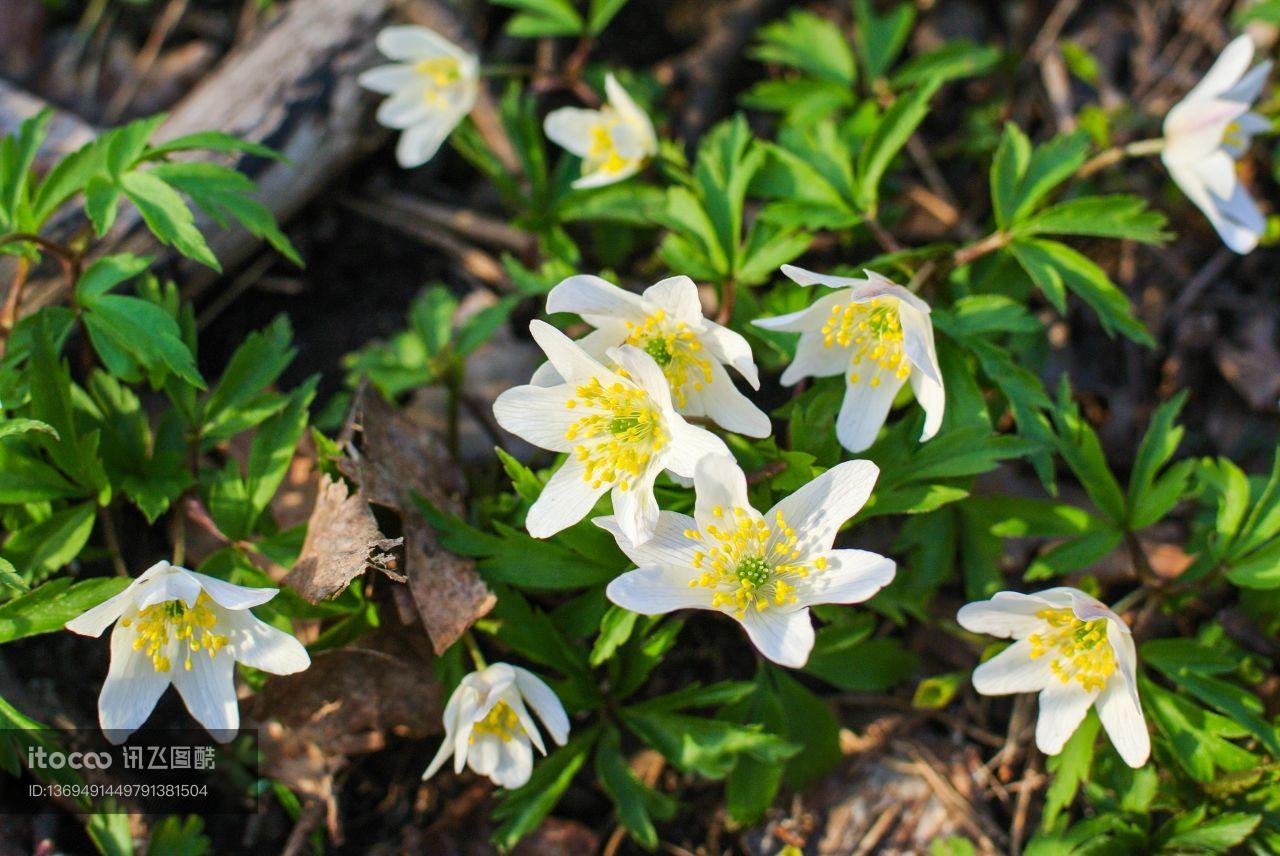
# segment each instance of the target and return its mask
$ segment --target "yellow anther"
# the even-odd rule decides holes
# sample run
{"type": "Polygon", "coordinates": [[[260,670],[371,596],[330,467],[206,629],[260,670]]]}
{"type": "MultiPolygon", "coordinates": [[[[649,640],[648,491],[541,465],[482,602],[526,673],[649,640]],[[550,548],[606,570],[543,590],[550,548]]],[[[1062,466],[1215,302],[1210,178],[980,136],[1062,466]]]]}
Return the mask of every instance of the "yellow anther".
{"type": "Polygon", "coordinates": [[[469,743],[475,743],[478,736],[493,734],[497,736],[504,742],[508,742],[516,736],[526,733],[514,709],[504,700],[499,700],[484,717],[474,723],[469,739],[469,743]]]}
{"type": "MultiPolygon", "coordinates": [[[[903,352],[903,335],[897,299],[888,297],[878,297],[866,302],[834,305],[821,331],[825,348],[839,347],[851,350],[850,363],[857,366],[865,360],[871,364],[870,386],[877,387],[882,383],[881,374],[887,373],[904,380],[910,373],[910,365],[903,352]]],[[[863,372],[854,372],[849,375],[849,382],[855,384],[862,382],[863,372]]]]}
{"type": "Polygon", "coordinates": [[[1047,623],[1045,632],[1028,635],[1033,660],[1046,655],[1052,657],[1050,667],[1053,673],[1062,683],[1077,682],[1088,692],[1100,691],[1117,666],[1114,650],[1108,639],[1106,619],[1083,620],[1078,618],[1070,608],[1047,608],[1037,612],[1036,616],[1047,623]]]}
{"type": "Polygon", "coordinates": [[[698,354],[702,346],[685,323],[668,320],[665,309],[658,309],[641,323],[627,322],[628,336],[625,343],[641,348],[657,362],[668,381],[676,407],[686,406],[689,392],[703,389],[712,377],[711,362],[698,354]]]}
{"type": "Polygon", "coordinates": [[[168,672],[171,667],[170,652],[183,653],[184,670],[192,669],[191,654],[203,650],[212,658],[228,641],[227,636],[212,632],[218,618],[211,607],[212,601],[203,591],[192,606],[188,608],[183,600],[175,600],[151,605],[141,610],[131,619],[122,619],[121,624],[126,627],[136,624],[133,650],[145,651],[157,672],[168,672]]]}
{"type": "Polygon", "coordinates": [[[661,416],[648,393],[638,387],[616,382],[605,388],[597,378],[575,388],[576,397],[565,403],[571,409],[581,406],[586,412],[565,431],[565,439],[579,444],[572,450],[573,457],[585,465],[584,480],[596,488],[608,485],[627,490],[644,471],[653,455],[665,447],[667,436],[661,416]]]}

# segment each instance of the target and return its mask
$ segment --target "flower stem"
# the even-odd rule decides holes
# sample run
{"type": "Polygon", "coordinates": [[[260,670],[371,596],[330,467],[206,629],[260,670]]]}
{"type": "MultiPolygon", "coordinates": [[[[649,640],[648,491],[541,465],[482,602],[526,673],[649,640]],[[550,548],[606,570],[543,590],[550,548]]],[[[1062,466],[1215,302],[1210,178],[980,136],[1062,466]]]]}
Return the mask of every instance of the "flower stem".
{"type": "Polygon", "coordinates": [[[1166,142],[1164,137],[1133,142],[1123,146],[1114,146],[1103,151],[1086,162],[1077,173],[1080,178],[1087,177],[1107,167],[1115,164],[1129,157],[1138,157],[1155,154],[1163,150],[1166,142]]]}
{"type": "Polygon", "coordinates": [[[1112,606],[1111,610],[1117,614],[1121,614],[1125,611],[1133,608],[1139,605],[1151,595],[1152,589],[1145,585],[1141,585],[1123,597],[1112,606]]]}
{"type": "Polygon", "coordinates": [[[461,639],[468,651],[477,670],[482,670],[487,668],[487,662],[474,637],[470,631],[466,631],[462,634],[461,639]]]}
{"type": "Polygon", "coordinates": [[[974,243],[967,245],[956,250],[952,256],[953,267],[960,267],[970,263],[984,255],[1002,248],[1008,244],[1011,236],[1001,231],[997,231],[974,243]]]}

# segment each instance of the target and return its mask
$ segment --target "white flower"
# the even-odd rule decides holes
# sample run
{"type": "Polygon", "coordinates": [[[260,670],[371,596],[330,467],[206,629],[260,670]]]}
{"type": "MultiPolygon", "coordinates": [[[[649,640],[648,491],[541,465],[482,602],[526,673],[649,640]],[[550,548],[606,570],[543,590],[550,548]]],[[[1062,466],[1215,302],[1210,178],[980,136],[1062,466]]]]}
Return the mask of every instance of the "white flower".
{"type": "Polygon", "coordinates": [[[582,159],[582,176],[572,183],[574,188],[590,188],[616,183],[636,173],[647,158],[653,156],[658,150],[657,138],[650,119],[610,73],[606,78],[607,105],[598,110],[575,108],[562,108],[549,113],[544,122],[545,133],[551,140],[582,159]]]}
{"type": "Polygon", "coordinates": [[[431,159],[451,132],[473,108],[479,92],[479,60],[431,29],[415,26],[393,26],[384,29],[377,35],[377,46],[384,55],[395,62],[368,70],[358,77],[361,86],[389,97],[378,108],[376,121],[389,128],[403,131],[397,145],[397,159],[402,168],[416,167],[431,159]]]}
{"type": "Polygon", "coordinates": [[[1000,591],[989,600],[966,605],[958,612],[959,623],[969,631],[1016,639],[1012,645],[974,670],[973,683],[978,692],[989,696],[1038,691],[1040,711],[1036,732],[1036,745],[1047,755],[1057,755],[1083,720],[1090,706],[1095,704],[1103,726],[1124,761],[1134,768],[1142,766],[1150,755],[1150,741],[1137,690],[1135,646],[1128,625],[1102,603],[1077,589],[1059,586],[1033,595],[1000,591]]]}
{"type": "Polygon", "coordinates": [[[937,357],[929,306],[908,290],[869,270],[864,279],[822,275],[784,264],[782,272],[801,286],[819,284],[837,289],[800,312],[752,322],[767,329],[801,333],[795,359],[780,378],[783,384],[792,384],[806,376],[823,377],[844,373],[847,389],[836,423],[837,439],[850,452],[860,452],[873,444],[898,392],[907,380],[926,414],[921,442],[935,436],[941,424],[945,405],[943,381],[937,357]]]}
{"type": "Polygon", "coordinates": [[[614,535],[619,546],[638,567],[610,582],[606,595],[616,605],[648,616],[685,608],[711,609],[731,616],[741,623],[755,647],[767,658],[781,665],[798,668],[806,663],[815,638],[808,607],[825,603],[849,604],[867,600],[894,578],[895,562],[872,552],[850,549],[832,549],[839,527],[865,504],[879,472],[870,461],[848,461],[829,470],[762,514],[749,505],[745,476],[731,458],[709,458],[699,463],[695,477],[696,499],[694,517],[662,510],[653,540],[636,545],[610,516],[593,521],[614,535]]]}
{"type": "Polygon", "coordinates": [[[434,775],[450,756],[454,756],[454,771],[459,774],[465,765],[504,788],[517,788],[529,781],[533,763],[532,745],[545,755],[547,750],[525,703],[532,707],[554,741],[561,746],[566,742],[570,725],[565,709],[553,691],[539,678],[527,670],[504,663],[495,663],[482,670],[466,675],[447,703],[443,716],[445,731],[444,742],[423,775],[424,780],[434,775]]]}
{"type": "MultiPolygon", "coordinates": [[[[727,430],[753,437],[768,437],[772,429],[770,418],[737,389],[723,366],[730,365],[755,389],[759,388],[758,373],[746,338],[704,317],[694,281],[686,276],[667,277],[638,296],[597,276],[581,275],[567,278],[550,291],[547,298],[547,312],[573,312],[598,329],[577,341],[594,358],[601,359],[610,347],[632,344],[648,353],[661,368],[668,381],[677,411],[686,416],[706,416],[727,430]]],[[[541,385],[559,381],[549,363],[534,374],[533,383],[541,385]]]]}
{"type": "Polygon", "coordinates": [[[1271,122],[1249,109],[1260,95],[1272,63],[1264,62],[1249,70],[1255,48],[1249,35],[1241,35],[1231,42],[1198,85],[1170,110],[1164,122],[1165,145],[1161,157],[1172,178],[1209,220],[1230,250],[1243,254],[1253,250],[1265,228],[1265,220],[1238,177],[1235,163],[1248,148],[1254,135],[1271,129],[1271,122]]]}
{"type": "Polygon", "coordinates": [[[494,403],[494,414],[501,427],[537,446],[569,455],[529,510],[525,526],[533,537],[547,537],[584,518],[604,492],[612,490],[612,507],[622,529],[632,541],[641,542],[650,538],[659,518],[653,483],[663,469],[685,478],[692,477],[698,460],[709,455],[729,455],[728,449],[718,437],[685,421],[673,408],[667,380],[653,358],[635,346],[623,346],[606,352],[617,368],[607,368],[546,322],[532,321],[529,330],[563,381],[551,386],[526,385],[507,390],[494,403]]]}
{"type": "Polygon", "coordinates": [[[170,683],[176,688],[191,715],[220,742],[229,741],[239,729],[239,715],[232,670],[236,662],[277,675],[304,671],[311,663],[305,648],[292,636],[257,619],[248,609],[266,602],[277,594],[278,589],[242,587],[160,561],[146,571],[122,592],[66,623],[67,630],[97,638],[112,623],[110,667],[99,698],[99,722],[110,742],[120,743],[142,725],[170,683]]]}

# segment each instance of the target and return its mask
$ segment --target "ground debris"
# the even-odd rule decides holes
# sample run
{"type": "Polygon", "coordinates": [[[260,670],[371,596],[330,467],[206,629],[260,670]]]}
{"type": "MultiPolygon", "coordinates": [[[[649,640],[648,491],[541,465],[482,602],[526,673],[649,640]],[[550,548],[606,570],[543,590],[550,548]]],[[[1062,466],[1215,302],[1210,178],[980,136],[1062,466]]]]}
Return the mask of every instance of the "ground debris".
{"type": "Polygon", "coordinates": [[[350,495],[346,482],[326,477],[322,481],[308,526],[307,535],[297,562],[282,582],[292,588],[310,602],[316,603],[336,596],[369,567],[388,568],[394,563],[386,554],[401,544],[402,539],[387,539],[382,535],[365,499],[359,491],[350,495]]]}

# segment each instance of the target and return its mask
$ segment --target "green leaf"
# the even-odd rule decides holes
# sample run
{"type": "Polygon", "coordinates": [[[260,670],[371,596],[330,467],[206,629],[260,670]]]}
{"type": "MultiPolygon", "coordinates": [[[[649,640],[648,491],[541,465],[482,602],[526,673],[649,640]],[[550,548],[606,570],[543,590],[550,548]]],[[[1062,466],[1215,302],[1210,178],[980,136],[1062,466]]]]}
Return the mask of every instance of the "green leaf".
{"type": "Polygon", "coordinates": [[[1223,713],[1245,728],[1264,745],[1273,757],[1280,755],[1280,735],[1275,726],[1262,717],[1263,704],[1255,695],[1236,685],[1201,673],[1182,665],[1176,667],[1157,660],[1150,663],[1176,684],[1209,706],[1223,713]]]}
{"type": "Polygon", "coordinates": [[[0,556],[0,585],[15,591],[24,592],[29,590],[29,584],[18,573],[13,564],[6,559],[0,556]]]}
{"type": "Polygon", "coordinates": [[[3,549],[6,556],[32,578],[42,578],[68,564],[77,557],[89,539],[96,517],[96,504],[91,501],[67,507],[55,512],[45,519],[12,532],[5,540],[3,549]]]}
{"type": "Polygon", "coordinates": [[[537,763],[528,782],[520,788],[507,792],[493,810],[493,818],[501,823],[492,838],[495,845],[504,850],[514,847],[522,837],[537,827],[556,804],[586,761],[597,738],[597,730],[591,728],[575,737],[537,763]]]}
{"type": "Polygon", "coordinates": [[[1095,431],[1080,415],[1078,407],[1071,401],[1069,384],[1064,376],[1059,392],[1057,408],[1054,413],[1057,435],[1056,447],[1063,458],[1077,476],[1097,508],[1113,523],[1123,525],[1126,519],[1125,497],[1109,466],[1095,431]]]}
{"type": "Polygon", "coordinates": [[[39,420],[24,418],[15,418],[0,421],[0,439],[35,432],[45,433],[58,440],[59,435],[53,427],[39,420]]]}
{"type": "Polygon", "coordinates": [[[29,190],[30,171],[40,147],[47,135],[47,129],[53,115],[53,110],[46,108],[21,123],[16,135],[8,135],[0,139],[0,223],[7,223],[9,228],[0,229],[0,231],[19,231],[16,227],[22,218],[20,209],[27,201],[29,190]]]}
{"type": "Polygon", "coordinates": [[[121,189],[106,176],[96,175],[89,179],[85,187],[85,211],[98,237],[103,237],[113,224],[118,213],[121,189]]]}
{"type": "Polygon", "coordinates": [[[904,649],[900,640],[891,638],[858,640],[843,627],[835,625],[818,630],[815,646],[803,671],[841,689],[854,691],[877,692],[888,690],[905,680],[917,669],[918,661],[914,654],[904,649]]]}
{"type": "Polygon", "coordinates": [[[622,755],[620,733],[614,728],[609,728],[604,733],[596,752],[595,765],[597,776],[603,788],[617,808],[619,820],[641,846],[649,850],[656,848],[658,840],[651,816],[665,819],[673,816],[678,805],[673,799],[652,789],[639,780],[622,755]]]}
{"type": "Polygon", "coordinates": [[[758,31],[760,41],[748,54],[760,62],[774,63],[795,69],[822,80],[827,80],[846,88],[852,87],[856,79],[855,59],[843,34],[835,24],[813,13],[801,10],[793,10],[786,19],[772,22],[758,31]]]}
{"type": "Polygon", "coordinates": [[[148,172],[134,172],[125,173],[119,180],[122,191],[138,209],[149,229],[163,245],[172,246],[184,255],[217,271],[221,271],[220,264],[197,227],[190,209],[179,194],[166,182],[148,172]]]}
{"type": "Polygon", "coordinates": [[[1058,755],[1049,757],[1047,761],[1047,770],[1052,776],[1049,787],[1046,791],[1042,827],[1047,829],[1052,827],[1060,813],[1071,806],[1082,782],[1088,781],[1101,724],[1096,714],[1091,710],[1058,755]]]}
{"type": "Polygon", "coordinates": [[[855,24],[855,40],[868,77],[875,78],[884,76],[905,47],[915,21],[915,9],[911,4],[900,2],[895,4],[882,16],[876,14],[871,0],[854,0],[855,24]]]}
{"type": "Polygon", "coordinates": [[[511,35],[524,38],[536,38],[577,35],[583,31],[584,23],[578,11],[566,0],[493,0],[494,4],[518,10],[507,23],[507,32],[511,35]]]}
{"type": "Polygon", "coordinates": [[[83,491],[53,468],[8,443],[0,442],[0,504],[19,504],[54,500],[81,496],[83,491]]]}
{"type": "Polygon", "coordinates": [[[132,580],[123,577],[97,578],[73,584],[69,578],[64,577],[43,585],[0,606],[0,644],[45,633],[61,631],[66,622],[124,590],[132,580]]]}
{"type": "Polygon", "coordinates": [[[960,688],[968,681],[970,675],[966,672],[953,672],[930,677],[923,680],[918,684],[913,696],[912,705],[917,708],[931,710],[938,710],[947,707],[951,702],[960,688]]]}
{"type": "Polygon", "coordinates": [[[290,393],[286,407],[261,425],[255,434],[251,445],[247,471],[248,498],[253,509],[259,515],[266,509],[284,478],[308,423],[309,410],[320,376],[313,376],[290,393]]]}
{"type": "Polygon", "coordinates": [[[144,299],[130,296],[108,294],[95,297],[87,303],[84,322],[97,352],[111,368],[106,356],[112,348],[129,355],[151,373],[172,373],[194,388],[205,389],[206,385],[197,368],[194,356],[183,339],[178,323],[162,308],[144,299]]]}
{"type": "Polygon", "coordinates": [[[148,160],[156,159],[178,152],[199,150],[229,154],[246,154],[278,161],[285,160],[284,156],[270,147],[243,139],[220,131],[204,131],[181,136],[148,148],[145,155],[148,160]]]}
{"type": "Polygon", "coordinates": [[[83,306],[91,305],[93,300],[107,293],[117,286],[142,274],[148,269],[152,261],[151,257],[142,257],[124,254],[106,256],[95,261],[82,272],[76,284],[75,293],[77,303],[83,306]]]}
{"type": "MultiPolygon", "coordinates": [[[[1141,506],[1148,501],[1157,475],[1173,456],[1182,440],[1184,429],[1175,423],[1187,399],[1188,393],[1184,390],[1163,404],[1153,413],[1136,455],[1128,487],[1128,502],[1132,516],[1141,506]]],[[[1137,524],[1132,528],[1143,528],[1137,524]]]]}
{"type": "Polygon", "coordinates": [[[164,113],[139,119],[105,133],[106,158],[105,165],[112,178],[120,181],[126,172],[134,167],[146,149],[148,140],[167,117],[164,113]]]}
{"type": "Polygon", "coordinates": [[[779,763],[795,754],[800,747],[759,729],[740,726],[720,720],[672,713],[650,713],[631,708],[620,711],[620,719],[637,737],[660,752],[681,771],[693,772],[711,779],[722,779],[732,770],[739,757],[745,755],[769,763],[779,763]]]}
{"type": "Polygon", "coordinates": [[[899,97],[886,111],[869,139],[864,143],[857,156],[857,187],[856,200],[861,211],[875,213],[878,203],[880,182],[894,157],[898,154],[928,113],[930,100],[942,83],[937,79],[929,79],[910,92],[899,97]]]}
{"type": "Polygon", "coordinates": [[[243,422],[237,418],[238,412],[257,399],[281,374],[296,356],[297,350],[292,345],[292,328],[287,315],[279,315],[263,330],[251,333],[235,351],[204,405],[202,434],[207,438],[217,440],[229,438],[243,422]]]}
{"type": "Polygon", "coordinates": [[[1205,817],[1205,809],[1202,805],[1190,813],[1175,816],[1159,832],[1165,852],[1225,853],[1246,840],[1258,827],[1262,820],[1261,815],[1238,812],[1229,812],[1213,817],[1205,817]]]}
{"type": "Polygon", "coordinates": [[[629,639],[635,627],[638,614],[611,604],[600,624],[600,632],[592,649],[589,659],[589,664],[594,667],[599,666],[614,655],[618,648],[629,639]]]}
{"type": "Polygon", "coordinates": [[[629,0],[591,0],[587,21],[587,30],[591,35],[596,36],[603,32],[611,21],[626,4],[629,0]]]}
{"type": "Polygon", "coordinates": [[[1064,234],[1134,240],[1151,244],[1160,244],[1169,239],[1170,234],[1163,230],[1168,221],[1162,213],[1149,209],[1145,199],[1135,196],[1117,196],[1081,197],[1057,204],[1018,225],[1014,231],[1018,234],[1064,234]]]}
{"type": "Polygon", "coordinates": [[[967,39],[949,39],[938,49],[912,57],[898,67],[889,80],[895,89],[916,85],[929,78],[946,81],[983,74],[993,69],[1002,57],[1001,51],[993,46],[981,45],[967,39]]]}
{"type": "Polygon", "coordinates": [[[1012,225],[1013,215],[1019,201],[1019,185],[1031,156],[1031,143],[1024,133],[1014,123],[1006,123],[991,166],[990,180],[993,209],[997,226],[1004,231],[1012,225]]]}

